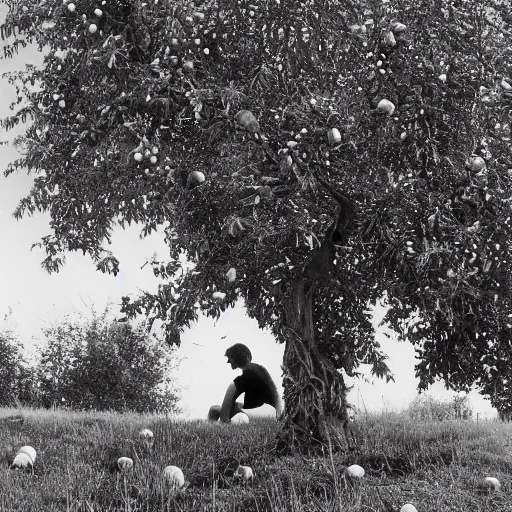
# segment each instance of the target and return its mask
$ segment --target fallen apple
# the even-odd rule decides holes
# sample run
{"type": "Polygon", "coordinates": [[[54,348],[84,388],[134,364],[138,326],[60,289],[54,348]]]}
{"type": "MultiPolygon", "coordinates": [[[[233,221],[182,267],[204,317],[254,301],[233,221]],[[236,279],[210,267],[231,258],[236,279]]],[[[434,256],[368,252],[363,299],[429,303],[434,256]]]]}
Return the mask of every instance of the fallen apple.
{"type": "Polygon", "coordinates": [[[365,470],[360,466],[356,464],[347,467],[345,470],[346,475],[353,479],[359,479],[363,478],[365,474],[365,470]]]}
{"type": "Polygon", "coordinates": [[[97,26],[95,24],[91,24],[88,29],[91,34],[93,34],[97,32],[97,26]]]}
{"type": "Polygon", "coordinates": [[[73,3],[69,3],[67,7],[69,12],[75,12],[76,8],[76,5],[73,3]]]}
{"type": "Polygon", "coordinates": [[[97,7],[94,11],[94,13],[97,17],[101,17],[103,14],[102,10],[98,8],[97,7]]]}
{"type": "Polygon", "coordinates": [[[417,512],[417,510],[415,506],[411,504],[407,503],[401,507],[400,512],[417,512]]]}
{"type": "Polygon", "coordinates": [[[192,171],[188,174],[187,179],[187,188],[191,189],[197,186],[205,181],[205,174],[200,171],[192,171]]]}
{"type": "Polygon", "coordinates": [[[134,160],[138,162],[142,161],[143,157],[142,153],[138,152],[137,151],[134,155],[134,160]]]}

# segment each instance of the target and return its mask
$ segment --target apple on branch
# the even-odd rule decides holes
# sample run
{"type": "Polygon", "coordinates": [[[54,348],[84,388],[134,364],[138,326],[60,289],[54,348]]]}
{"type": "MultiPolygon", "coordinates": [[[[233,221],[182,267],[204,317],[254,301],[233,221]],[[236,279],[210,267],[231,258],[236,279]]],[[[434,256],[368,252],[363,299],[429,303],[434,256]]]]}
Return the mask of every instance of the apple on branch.
{"type": "Polygon", "coordinates": [[[187,179],[187,185],[186,185],[188,189],[191,189],[199,185],[205,181],[205,174],[200,171],[192,171],[188,174],[187,179]]]}

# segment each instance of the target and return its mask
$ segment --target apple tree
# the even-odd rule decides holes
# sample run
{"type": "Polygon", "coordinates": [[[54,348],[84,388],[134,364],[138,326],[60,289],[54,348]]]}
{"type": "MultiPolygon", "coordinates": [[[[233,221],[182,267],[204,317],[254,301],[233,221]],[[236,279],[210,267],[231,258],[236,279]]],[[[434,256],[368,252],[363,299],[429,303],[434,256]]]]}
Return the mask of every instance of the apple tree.
{"type": "Polygon", "coordinates": [[[510,17],[506,0],[350,0],[342,3],[326,0],[217,0],[172,2],[116,0],[49,1],[13,0],[1,30],[6,58],[13,57],[20,46],[33,43],[46,54],[42,68],[30,67],[9,77],[18,92],[12,115],[1,123],[6,130],[30,118],[27,132],[15,140],[22,156],[7,166],[6,175],[25,169],[34,175],[34,187],[15,210],[16,217],[44,210],[51,214],[51,232],[38,244],[47,252],[43,264],[50,272],[58,271],[68,250],[89,254],[102,272],[117,273],[119,262],[107,247],[113,227],[138,222],[144,236],[164,225],[169,258],[153,263],[153,272],[167,280],[156,293],[123,299],[122,313],[162,320],[169,345],[180,344],[180,333],[202,313],[216,317],[241,298],[248,313],[285,345],[284,362],[285,415],[280,436],[281,446],[303,446],[330,439],[326,418],[347,419],[346,387],[340,369],[353,376],[363,362],[371,365],[377,376],[392,378],[372,327],[370,306],[380,301],[387,306],[386,323],[415,346],[420,360],[416,368],[423,389],[440,376],[453,389],[467,389],[484,374],[483,361],[508,348],[501,340],[510,339],[510,325],[501,321],[510,312],[511,226],[510,116],[512,88],[510,17]]]}

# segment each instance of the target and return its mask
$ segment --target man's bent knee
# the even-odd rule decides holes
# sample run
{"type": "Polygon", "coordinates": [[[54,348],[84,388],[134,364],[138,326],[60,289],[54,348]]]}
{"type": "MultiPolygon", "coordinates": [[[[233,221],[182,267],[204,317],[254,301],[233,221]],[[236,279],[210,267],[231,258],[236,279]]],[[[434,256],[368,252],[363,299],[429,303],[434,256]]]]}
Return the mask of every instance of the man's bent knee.
{"type": "Polygon", "coordinates": [[[221,406],[219,405],[214,405],[210,407],[208,414],[208,420],[213,421],[218,421],[220,418],[220,412],[221,406]]]}

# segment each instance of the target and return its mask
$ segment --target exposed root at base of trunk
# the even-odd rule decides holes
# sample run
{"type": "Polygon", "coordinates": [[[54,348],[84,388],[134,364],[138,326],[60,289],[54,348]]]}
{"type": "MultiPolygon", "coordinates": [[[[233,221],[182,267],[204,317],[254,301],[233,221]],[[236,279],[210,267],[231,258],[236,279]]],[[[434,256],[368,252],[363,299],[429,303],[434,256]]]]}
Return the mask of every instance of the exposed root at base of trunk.
{"type": "Polygon", "coordinates": [[[347,448],[351,451],[356,450],[357,446],[351,430],[345,431],[344,427],[337,422],[333,421],[329,421],[327,425],[324,439],[320,439],[314,435],[313,431],[308,432],[285,422],[281,427],[277,435],[267,446],[268,450],[279,456],[291,455],[299,453],[306,456],[324,456],[330,452],[335,453],[345,453],[347,448]],[[347,443],[347,436],[350,436],[352,443],[347,443]]]}
{"type": "Polygon", "coordinates": [[[295,453],[300,453],[304,455],[311,456],[325,453],[325,443],[320,439],[314,436],[313,432],[308,432],[291,425],[285,423],[281,428],[276,437],[269,445],[269,449],[277,455],[289,455],[295,453]]]}

